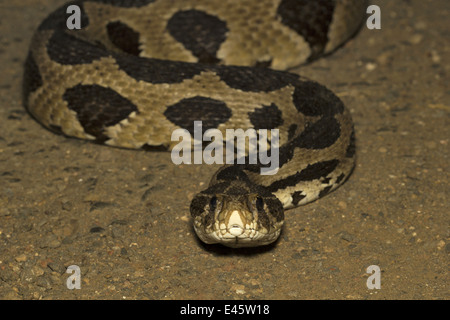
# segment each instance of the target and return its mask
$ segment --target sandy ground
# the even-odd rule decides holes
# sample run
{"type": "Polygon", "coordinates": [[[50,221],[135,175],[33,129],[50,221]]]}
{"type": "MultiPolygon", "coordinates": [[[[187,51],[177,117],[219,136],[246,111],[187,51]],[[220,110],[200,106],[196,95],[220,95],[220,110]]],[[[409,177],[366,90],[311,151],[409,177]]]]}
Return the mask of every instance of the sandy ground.
{"type": "Polygon", "coordinates": [[[32,32],[44,17],[64,1],[25,0],[12,2],[0,1],[0,107],[0,297],[8,299],[449,299],[449,187],[450,37],[449,30],[450,2],[444,0],[372,1],[382,9],[382,30],[362,29],[358,36],[333,55],[302,68],[301,73],[326,85],[340,97],[350,109],[354,119],[357,138],[357,165],[353,174],[343,187],[318,201],[287,212],[286,224],[280,240],[275,245],[261,249],[237,250],[200,244],[192,231],[188,209],[192,196],[205,187],[216,167],[172,164],[169,153],[114,149],[56,135],[46,130],[32,119],[23,108],[21,94],[23,64],[32,32]],[[77,264],[81,271],[81,290],[68,290],[66,267],[77,264]],[[381,268],[381,289],[368,290],[366,284],[370,264],[381,268]]]}

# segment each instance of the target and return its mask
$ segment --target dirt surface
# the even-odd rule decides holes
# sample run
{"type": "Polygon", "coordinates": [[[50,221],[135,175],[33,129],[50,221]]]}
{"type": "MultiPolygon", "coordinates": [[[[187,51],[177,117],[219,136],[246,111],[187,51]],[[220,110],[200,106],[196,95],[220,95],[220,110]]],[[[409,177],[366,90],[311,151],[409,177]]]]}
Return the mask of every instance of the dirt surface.
{"type": "Polygon", "coordinates": [[[169,153],[114,149],[56,135],[36,123],[24,110],[21,97],[21,82],[24,62],[32,33],[42,19],[64,1],[25,0],[12,2],[0,0],[0,61],[2,74],[0,86],[0,297],[7,299],[449,299],[449,218],[450,60],[450,2],[445,0],[371,1],[382,9],[382,30],[362,29],[358,36],[332,55],[302,68],[301,74],[323,83],[335,92],[350,109],[354,119],[357,138],[357,165],[351,177],[341,188],[316,202],[286,212],[285,227],[280,240],[275,245],[260,249],[235,250],[200,244],[191,228],[188,206],[194,194],[203,189],[216,168],[205,165],[173,165],[169,153]],[[77,264],[81,271],[81,290],[68,290],[66,267],[77,264]],[[366,285],[369,274],[365,271],[370,264],[381,267],[381,289],[369,290],[366,285]]]}

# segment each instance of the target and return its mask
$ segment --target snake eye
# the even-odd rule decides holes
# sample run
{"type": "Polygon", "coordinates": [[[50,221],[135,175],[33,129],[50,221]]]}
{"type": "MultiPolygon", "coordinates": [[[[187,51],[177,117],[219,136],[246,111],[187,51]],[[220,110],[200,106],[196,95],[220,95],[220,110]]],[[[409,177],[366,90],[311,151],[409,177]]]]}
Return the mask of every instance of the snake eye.
{"type": "Polygon", "coordinates": [[[220,210],[221,210],[222,203],[221,202],[216,196],[213,196],[210,201],[209,206],[209,208],[211,212],[215,212],[217,209],[220,210]]]}
{"type": "Polygon", "coordinates": [[[209,207],[211,211],[215,211],[217,204],[217,197],[215,196],[213,196],[210,201],[209,207]]]}
{"type": "Polygon", "coordinates": [[[262,198],[258,196],[257,195],[256,202],[256,208],[259,212],[263,211],[264,207],[264,202],[262,198]]]}
{"type": "Polygon", "coordinates": [[[255,196],[257,197],[252,197],[249,201],[248,206],[250,210],[254,211],[263,212],[264,208],[264,203],[263,199],[259,196],[255,196]]]}

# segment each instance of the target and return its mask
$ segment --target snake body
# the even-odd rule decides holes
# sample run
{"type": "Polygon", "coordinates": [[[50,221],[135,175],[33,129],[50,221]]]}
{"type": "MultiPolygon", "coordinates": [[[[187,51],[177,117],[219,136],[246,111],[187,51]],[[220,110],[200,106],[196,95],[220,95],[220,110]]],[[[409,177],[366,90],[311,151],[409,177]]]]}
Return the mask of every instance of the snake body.
{"type": "Polygon", "coordinates": [[[30,114],[47,128],[62,134],[113,146],[129,148],[163,147],[171,150],[174,145],[171,139],[172,131],[182,128],[192,132],[194,120],[202,120],[204,133],[207,129],[218,129],[225,135],[226,129],[279,129],[279,169],[276,175],[260,175],[262,163],[226,165],[215,174],[208,188],[193,197],[190,208],[196,234],[206,243],[220,243],[233,247],[265,245],[276,240],[280,233],[284,219],[284,210],[308,203],[325,195],[339,186],[348,178],[354,165],[355,147],[351,116],[339,98],[322,85],[294,74],[283,71],[331,52],[355,33],[363,18],[365,1],[351,0],[88,0],[71,2],[52,13],[41,23],[33,38],[25,65],[23,88],[25,105],[30,114]],[[81,11],[81,30],[67,30],[68,5],[76,5],[81,11]]]}

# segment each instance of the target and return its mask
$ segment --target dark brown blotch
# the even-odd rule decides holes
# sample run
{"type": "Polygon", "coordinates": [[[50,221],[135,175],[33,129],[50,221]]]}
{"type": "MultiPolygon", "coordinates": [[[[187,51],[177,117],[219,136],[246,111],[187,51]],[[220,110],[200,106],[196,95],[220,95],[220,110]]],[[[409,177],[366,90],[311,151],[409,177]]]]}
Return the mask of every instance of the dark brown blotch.
{"type": "Polygon", "coordinates": [[[87,133],[96,137],[98,142],[103,142],[108,139],[104,132],[105,128],[114,125],[127,118],[133,112],[138,112],[137,107],[129,100],[111,89],[95,85],[80,85],[67,89],[62,98],[67,102],[69,109],[75,111],[79,122],[87,133]]]}

